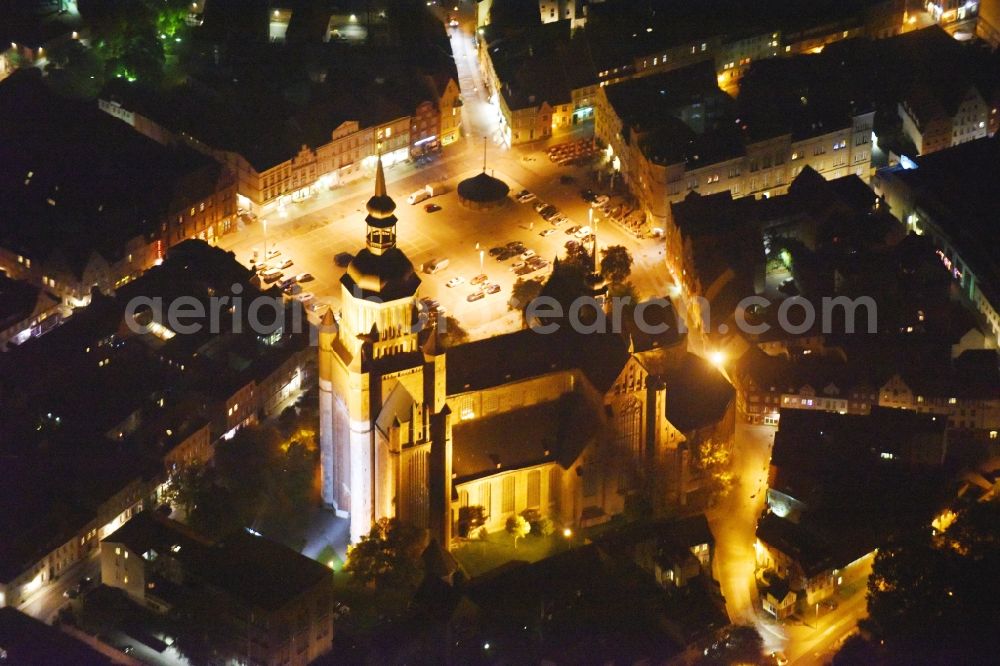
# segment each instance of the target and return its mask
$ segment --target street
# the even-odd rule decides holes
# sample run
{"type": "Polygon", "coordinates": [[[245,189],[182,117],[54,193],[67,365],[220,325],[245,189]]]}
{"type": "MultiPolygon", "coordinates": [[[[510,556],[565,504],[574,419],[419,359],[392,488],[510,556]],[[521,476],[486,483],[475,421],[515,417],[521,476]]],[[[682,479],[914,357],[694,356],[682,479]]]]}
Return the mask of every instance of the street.
{"type": "Polygon", "coordinates": [[[758,518],[765,505],[767,473],[775,429],[771,426],[737,423],[733,459],[734,485],[728,496],[709,513],[710,526],[716,541],[715,575],[720,584],[731,623],[755,626],[763,639],[766,653],[783,652],[790,663],[808,666],[828,663],[845,638],[855,630],[858,621],[867,615],[865,582],[870,571],[870,561],[863,562],[855,573],[855,581],[843,587],[832,599],[838,604],[834,610],[818,609],[812,614],[806,613],[800,625],[772,620],[761,608],[755,578],[756,559],[753,546],[758,518]]]}
{"type": "Polygon", "coordinates": [[[70,603],[68,599],[63,596],[66,591],[78,585],[85,576],[90,576],[95,585],[100,582],[100,565],[99,550],[94,550],[88,558],[69,567],[56,579],[45,583],[19,606],[19,610],[51,625],[60,608],[70,603]]]}

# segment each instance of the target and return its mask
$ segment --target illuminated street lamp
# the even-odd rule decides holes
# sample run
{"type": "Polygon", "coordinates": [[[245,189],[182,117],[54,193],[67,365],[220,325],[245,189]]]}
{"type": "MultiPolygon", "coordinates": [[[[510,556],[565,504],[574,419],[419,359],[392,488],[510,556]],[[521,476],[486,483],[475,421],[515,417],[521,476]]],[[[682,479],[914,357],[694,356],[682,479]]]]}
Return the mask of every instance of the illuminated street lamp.
{"type": "Polygon", "coordinates": [[[713,350],[708,355],[708,359],[712,364],[718,368],[720,368],[725,364],[726,357],[724,352],[720,350],[713,350]]]}
{"type": "Polygon", "coordinates": [[[267,253],[267,220],[263,218],[261,219],[263,230],[264,254],[262,262],[266,263],[268,258],[267,253]]]}

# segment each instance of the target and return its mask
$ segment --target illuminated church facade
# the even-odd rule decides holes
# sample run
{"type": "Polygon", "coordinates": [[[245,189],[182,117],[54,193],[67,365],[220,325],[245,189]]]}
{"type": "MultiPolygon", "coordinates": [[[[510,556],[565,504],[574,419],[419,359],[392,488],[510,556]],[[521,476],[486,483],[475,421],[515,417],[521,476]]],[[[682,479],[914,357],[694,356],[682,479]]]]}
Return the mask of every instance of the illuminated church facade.
{"type": "Polygon", "coordinates": [[[397,221],[379,161],[374,196],[367,202],[366,241],[342,277],[342,312],[338,323],[328,311],[319,332],[319,365],[322,486],[325,503],[350,520],[350,540],[356,543],[379,517],[394,517],[427,529],[444,545],[460,534],[459,517],[463,506],[482,506],[488,531],[502,529],[508,517],[530,511],[566,526],[597,524],[624,510],[628,499],[642,496],[655,509],[682,501],[687,463],[684,436],[667,421],[665,373],[685,354],[683,342],[675,337],[560,332],[544,336],[529,329],[444,349],[435,326],[420,326],[418,292],[421,281],[408,257],[397,245],[397,221]]]}

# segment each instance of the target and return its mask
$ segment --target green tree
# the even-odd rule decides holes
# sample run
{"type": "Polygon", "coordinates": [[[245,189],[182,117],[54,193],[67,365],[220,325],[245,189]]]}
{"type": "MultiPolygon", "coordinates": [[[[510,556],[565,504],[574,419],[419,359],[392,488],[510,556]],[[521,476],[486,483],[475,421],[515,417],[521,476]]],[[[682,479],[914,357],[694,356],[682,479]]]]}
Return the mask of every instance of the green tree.
{"type": "Polygon", "coordinates": [[[541,294],[543,283],[538,279],[525,280],[524,278],[519,277],[513,285],[511,297],[508,302],[508,307],[510,311],[517,310],[521,312],[523,321],[525,311],[528,305],[541,294]]]}
{"type": "Polygon", "coordinates": [[[1000,593],[1000,504],[995,502],[978,503],[968,508],[946,532],[936,535],[924,527],[901,534],[880,548],[875,558],[868,584],[868,618],[860,623],[872,639],[869,646],[887,663],[983,663],[984,655],[996,655],[1000,649],[1000,616],[995,603],[1000,593]]]}
{"type": "Polygon", "coordinates": [[[726,494],[732,486],[733,480],[731,469],[732,452],[730,444],[725,441],[712,438],[705,438],[695,444],[692,450],[692,458],[691,462],[694,469],[704,474],[708,480],[709,492],[714,499],[726,494]]]}
{"type": "Polygon", "coordinates": [[[348,549],[344,571],[348,573],[354,582],[379,589],[389,589],[401,587],[414,588],[420,582],[422,575],[421,555],[428,542],[427,531],[402,522],[395,518],[382,518],[373,525],[369,533],[348,549]]]}
{"type": "Polygon", "coordinates": [[[520,515],[514,515],[507,519],[505,528],[508,533],[512,535],[513,539],[514,548],[516,551],[518,540],[528,535],[531,530],[531,525],[525,517],[520,515]]]}
{"type": "Polygon", "coordinates": [[[105,63],[96,51],[85,46],[77,39],[53,45],[48,54],[49,62],[46,66],[46,82],[57,93],[66,97],[81,99],[94,99],[105,83],[105,63]]]}
{"type": "Polygon", "coordinates": [[[456,346],[464,343],[468,341],[470,336],[467,330],[462,327],[459,321],[455,317],[446,316],[440,337],[441,344],[446,348],[456,346]]]}
{"type": "Polygon", "coordinates": [[[612,283],[622,283],[628,278],[632,270],[633,258],[626,248],[621,245],[613,245],[601,251],[602,257],[600,263],[600,273],[606,280],[612,283]]]}
{"type": "Polygon", "coordinates": [[[738,625],[730,628],[724,640],[720,642],[719,647],[712,650],[699,663],[708,664],[718,664],[728,666],[735,664],[764,664],[763,651],[764,647],[762,638],[753,626],[738,625]]]}

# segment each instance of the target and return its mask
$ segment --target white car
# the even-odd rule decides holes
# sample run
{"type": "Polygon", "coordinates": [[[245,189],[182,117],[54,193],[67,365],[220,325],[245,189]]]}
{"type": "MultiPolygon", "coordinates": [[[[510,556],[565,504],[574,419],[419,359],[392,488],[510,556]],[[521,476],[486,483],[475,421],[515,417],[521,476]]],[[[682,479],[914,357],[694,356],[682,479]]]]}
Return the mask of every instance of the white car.
{"type": "Polygon", "coordinates": [[[591,203],[591,208],[597,208],[604,205],[609,201],[609,197],[606,195],[597,195],[591,203]]]}
{"type": "Polygon", "coordinates": [[[308,305],[313,302],[316,298],[314,294],[310,292],[301,292],[293,297],[304,305],[308,305]]]}
{"type": "Polygon", "coordinates": [[[525,262],[523,261],[515,261],[511,266],[509,270],[514,271],[521,268],[525,266],[525,262]]]}
{"type": "Polygon", "coordinates": [[[548,229],[543,230],[538,234],[542,237],[546,237],[552,234],[556,231],[553,227],[548,229]]]}
{"type": "Polygon", "coordinates": [[[327,304],[319,301],[315,301],[308,306],[309,310],[315,313],[325,312],[330,306],[327,304]]]}
{"type": "Polygon", "coordinates": [[[588,226],[584,226],[575,232],[575,236],[578,238],[584,238],[592,233],[592,229],[588,226]]]}
{"type": "Polygon", "coordinates": [[[297,282],[306,282],[311,281],[315,278],[309,273],[306,272],[298,274],[293,278],[297,282]]]}
{"type": "Polygon", "coordinates": [[[456,276],[447,281],[446,286],[452,288],[459,286],[465,283],[465,279],[460,276],[456,276]]]}
{"type": "Polygon", "coordinates": [[[527,260],[536,255],[535,250],[527,249],[520,255],[522,260],[527,260]]]}

